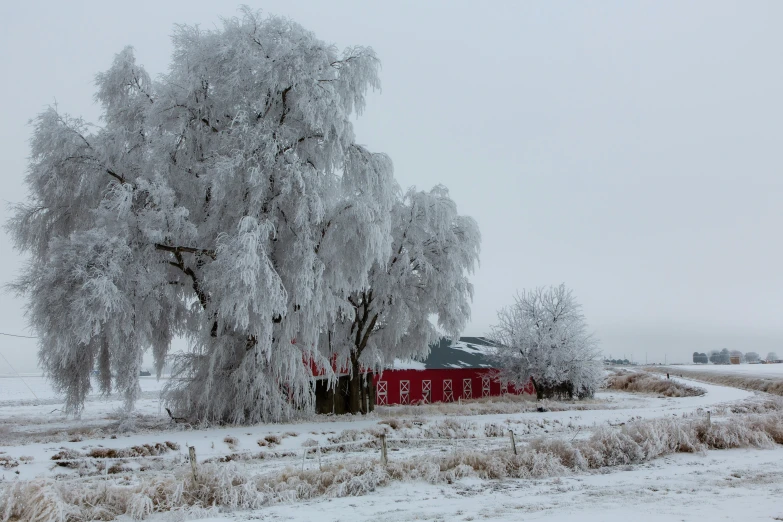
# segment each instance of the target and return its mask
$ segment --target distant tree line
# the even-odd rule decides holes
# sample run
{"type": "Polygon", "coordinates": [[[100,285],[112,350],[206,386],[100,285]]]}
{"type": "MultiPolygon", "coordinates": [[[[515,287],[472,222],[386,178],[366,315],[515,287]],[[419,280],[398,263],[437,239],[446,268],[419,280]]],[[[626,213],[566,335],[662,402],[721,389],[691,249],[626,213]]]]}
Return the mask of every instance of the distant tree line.
{"type": "MultiPolygon", "coordinates": [[[[756,352],[751,351],[743,354],[740,350],[729,350],[725,348],[721,350],[713,350],[708,353],[693,352],[693,362],[696,364],[705,364],[709,363],[716,364],[731,364],[731,357],[737,357],[747,363],[757,363],[762,360],[760,355],[756,352]]],[[[776,352],[769,352],[765,360],[768,362],[774,362],[778,359],[776,352]]]]}
{"type": "Polygon", "coordinates": [[[632,363],[628,360],[628,359],[605,359],[604,362],[606,364],[629,365],[632,363]]]}

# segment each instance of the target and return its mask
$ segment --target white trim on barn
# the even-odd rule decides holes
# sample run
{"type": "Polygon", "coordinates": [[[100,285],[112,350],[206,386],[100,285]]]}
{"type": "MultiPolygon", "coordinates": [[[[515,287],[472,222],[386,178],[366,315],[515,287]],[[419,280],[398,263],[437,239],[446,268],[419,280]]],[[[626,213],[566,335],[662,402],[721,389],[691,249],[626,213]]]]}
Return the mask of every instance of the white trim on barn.
{"type": "Polygon", "coordinates": [[[376,401],[378,405],[387,405],[388,403],[387,390],[388,392],[388,383],[385,381],[378,381],[376,396],[376,401]]]}
{"type": "Polygon", "coordinates": [[[452,379],[443,379],[443,402],[453,402],[454,400],[453,388],[452,383],[452,379]]]}
{"type": "Polygon", "coordinates": [[[482,376],[482,397],[486,397],[490,396],[491,392],[490,383],[491,385],[490,377],[486,376],[482,376]]]}
{"type": "Polygon", "coordinates": [[[463,392],[462,397],[466,399],[471,399],[472,397],[472,379],[468,378],[464,378],[463,381],[463,392]]]}
{"type": "Polygon", "coordinates": [[[400,380],[400,404],[410,404],[410,380],[400,380]]]}

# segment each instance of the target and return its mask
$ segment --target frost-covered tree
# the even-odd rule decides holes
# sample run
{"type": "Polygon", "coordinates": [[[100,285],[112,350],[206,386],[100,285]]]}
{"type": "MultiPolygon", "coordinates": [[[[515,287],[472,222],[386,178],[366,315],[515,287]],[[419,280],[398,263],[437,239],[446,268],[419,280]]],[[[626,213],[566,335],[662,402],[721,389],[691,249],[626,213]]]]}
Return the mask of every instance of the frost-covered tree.
{"type": "Polygon", "coordinates": [[[78,412],[90,388],[90,370],[99,368],[101,391],[121,390],[130,407],[139,394],[138,375],[143,353],[151,348],[159,373],[175,336],[187,336],[191,349],[178,359],[168,402],[181,414],[208,421],[237,423],[279,419],[312,402],[310,359],[321,364],[316,347],[322,330],[352,307],[347,298],[368,285],[370,267],[389,258],[391,212],[397,193],[389,158],[356,145],[350,118],[364,109],[366,89],[379,87],[377,58],[369,48],[351,47],[341,53],[295,23],[247,10],[213,30],[178,25],[173,38],[174,50],[169,71],[155,80],[136,62],[131,47],[119,52],[109,70],[97,75],[96,99],[103,109],[100,128],[49,108],[35,119],[28,176],[29,202],[18,207],[8,225],[18,248],[31,258],[14,288],[29,298],[29,317],[40,338],[39,359],[57,389],[65,394],[68,412],[78,412]]]}
{"type": "Polygon", "coordinates": [[[352,293],[347,299],[351,306],[322,339],[322,348],[327,355],[335,354],[340,366],[350,367],[349,412],[365,411],[366,406],[360,385],[362,368],[381,370],[392,363],[394,358],[414,358],[428,355],[430,344],[444,334],[457,337],[469,319],[473,289],[468,277],[478,262],[480,246],[480,234],[477,224],[471,217],[458,215],[456,206],[445,187],[437,186],[428,192],[411,189],[392,208],[392,231],[391,252],[387,259],[374,263],[368,275],[368,286],[352,293]]]}
{"type": "Polygon", "coordinates": [[[709,361],[714,364],[730,364],[730,354],[729,349],[725,348],[721,350],[711,350],[709,361]]]}
{"type": "Polygon", "coordinates": [[[769,352],[767,355],[767,359],[766,357],[767,362],[773,362],[778,360],[778,356],[776,352],[769,352]]]}
{"type": "Polygon", "coordinates": [[[759,361],[760,357],[758,353],[756,352],[751,351],[745,353],[744,358],[745,362],[750,363],[755,363],[759,361]]]}
{"type": "Polygon", "coordinates": [[[693,362],[696,364],[704,364],[708,363],[708,357],[706,353],[694,352],[693,355],[693,362]]]}
{"type": "Polygon", "coordinates": [[[572,292],[562,284],[556,287],[540,288],[518,293],[512,306],[501,309],[498,313],[498,323],[492,327],[491,337],[501,345],[493,356],[500,371],[499,378],[518,387],[523,386],[532,378],[539,399],[551,397],[591,397],[603,379],[601,355],[594,337],[588,330],[586,321],[572,292]]]}

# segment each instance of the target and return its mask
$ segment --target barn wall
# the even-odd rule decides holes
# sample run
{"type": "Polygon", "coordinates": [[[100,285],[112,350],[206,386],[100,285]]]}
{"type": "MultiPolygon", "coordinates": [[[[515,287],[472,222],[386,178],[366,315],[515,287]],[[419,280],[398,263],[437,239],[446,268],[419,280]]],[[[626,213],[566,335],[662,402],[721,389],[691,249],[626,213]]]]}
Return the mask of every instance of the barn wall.
{"type": "MultiPolygon", "coordinates": [[[[496,379],[496,369],[472,369],[454,368],[455,369],[395,370],[386,370],[381,374],[374,377],[376,404],[409,404],[443,402],[453,402],[459,399],[478,398],[485,396],[499,396],[502,392],[500,383],[496,379]],[[425,390],[428,386],[430,389],[429,396],[425,398],[425,390]],[[450,381],[450,389],[446,381],[450,381]]],[[[535,393],[531,382],[520,392],[531,394],[535,393]]],[[[517,393],[513,386],[507,392],[517,393]]]]}

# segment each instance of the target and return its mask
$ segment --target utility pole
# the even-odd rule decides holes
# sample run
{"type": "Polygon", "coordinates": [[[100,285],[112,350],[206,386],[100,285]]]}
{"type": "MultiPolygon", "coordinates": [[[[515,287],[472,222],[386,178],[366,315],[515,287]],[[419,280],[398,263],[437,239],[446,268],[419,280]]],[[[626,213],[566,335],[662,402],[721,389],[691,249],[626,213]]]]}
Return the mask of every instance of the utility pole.
{"type": "Polygon", "coordinates": [[[645,365],[649,364],[648,363],[647,352],[645,352],[645,365]]]}

